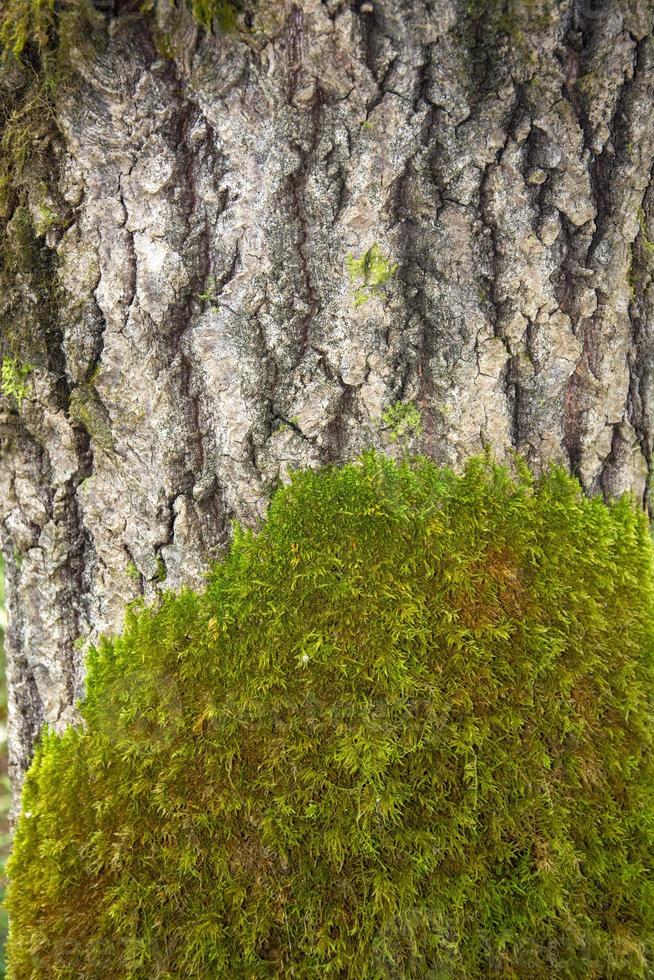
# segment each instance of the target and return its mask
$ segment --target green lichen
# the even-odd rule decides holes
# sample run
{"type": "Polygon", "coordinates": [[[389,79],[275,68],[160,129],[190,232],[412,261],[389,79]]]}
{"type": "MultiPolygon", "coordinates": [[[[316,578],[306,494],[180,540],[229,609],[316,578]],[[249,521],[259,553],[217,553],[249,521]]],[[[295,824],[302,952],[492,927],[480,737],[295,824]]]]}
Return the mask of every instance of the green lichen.
{"type": "Polygon", "coordinates": [[[126,572],[128,576],[132,579],[136,581],[140,581],[141,576],[139,571],[137,567],[134,562],[130,560],[126,567],[126,572]]]}
{"type": "Polygon", "coordinates": [[[70,398],[69,411],[70,417],[84,427],[92,439],[96,447],[100,447],[107,451],[112,451],[116,447],[111,426],[111,419],[93,384],[87,383],[76,387],[72,392],[70,398]]]}
{"type": "Polygon", "coordinates": [[[557,468],[536,481],[521,464],[515,476],[485,458],[470,462],[461,477],[421,459],[399,464],[372,453],[352,465],[299,473],[275,497],[259,534],[238,530],[226,559],[212,569],[204,591],[164,595],[157,608],[130,607],[122,636],[90,649],[82,724],[60,735],[45,731],[26,781],[10,867],[10,975],[16,980],[162,980],[266,977],[479,980],[513,978],[651,977],[654,970],[654,886],[651,875],[654,828],[654,570],[647,522],[626,499],[611,505],[585,498],[576,482],[557,468]]]}
{"type": "Polygon", "coordinates": [[[27,380],[32,370],[32,366],[28,364],[22,364],[16,358],[5,357],[2,361],[0,386],[3,396],[15,400],[19,411],[23,401],[29,392],[27,380]]]}
{"type": "Polygon", "coordinates": [[[398,267],[397,263],[392,262],[384,256],[378,244],[374,243],[359,259],[349,254],[346,259],[346,266],[351,283],[355,286],[354,299],[354,304],[357,308],[366,303],[370,299],[383,293],[383,288],[395,273],[398,267]]]}
{"type": "Polygon", "coordinates": [[[648,231],[647,218],[643,208],[639,206],[637,213],[640,234],[639,237],[639,242],[645,253],[650,259],[654,258],[654,242],[650,239],[648,231]]]}
{"type": "Polygon", "coordinates": [[[636,239],[627,246],[627,266],[626,279],[631,300],[634,304],[646,289],[647,281],[651,276],[654,265],[654,241],[650,240],[647,216],[643,208],[639,207],[637,211],[638,231],[636,239]]]}
{"type": "Polygon", "coordinates": [[[546,48],[543,44],[543,33],[549,30],[558,13],[555,0],[468,0],[456,29],[460,36],[468,59],[467,72],[467,81],[472,93],[477,94],[490,78],[495,84],[498,76],[508,75],[526,84],[536,75],[539,61],[546,48]]]}
{"type": "Polygon", "coordinates": [[[157,554],[156,565],[155,581],[161,583],[165,581],[167,577],[167,570],[164,559],[161,554],[157,554]]]}
{"type": "Polygon", "coordinates": [[[422,413],[412,400],[408,402],[397,402],[387,407],[382,414],[382,425],[388,431],[390,440],[394,443],[411,441],[419,437],[423,432],[422,413]]]}

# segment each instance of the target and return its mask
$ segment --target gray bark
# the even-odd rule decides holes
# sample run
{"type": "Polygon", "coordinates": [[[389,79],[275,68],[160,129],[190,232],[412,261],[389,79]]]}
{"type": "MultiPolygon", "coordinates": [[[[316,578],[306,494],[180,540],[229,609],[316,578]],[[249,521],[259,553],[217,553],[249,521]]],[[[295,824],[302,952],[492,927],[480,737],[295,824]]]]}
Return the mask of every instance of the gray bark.
{"type": "Polygon", "coordinates": [[[537,470],[551,459],[569,466],[589,493],[629,493],[647,506],[651,453],[654,197],[654,48],[650,0],[527,2],[465,4],[462,0],[260,0],[234,35],[211,35],[161,3],[157,23],[126,13],[111,20],[106,45],[75,63],[78,79],[57,97],[60,136],[48,146],[49,170],[35,175],[29,203],[36,229],[34,265],[47,290],[22,273],[3,284],[4,342],[32,330],[22,358],[33,365],[25,400],[2,398],[0,519],[8,567],[11,772],[18,783],[45,720],[60,728],[72,720],[83,685],[83,646],[99,633],[119,629],[127,601],[201,582],[208,561],[221,553],[233,519],[256,526],[275,485],[291,468],[351,458],[368,446],[403,451],[381,418],[390,404],[413,401],[422,414],[423,430],[409,447],[455,467],[490,443],[500,458],[517,448],[537,470]],[[398,270],[359,306],[345,264],[376,244],[398,270]]]}

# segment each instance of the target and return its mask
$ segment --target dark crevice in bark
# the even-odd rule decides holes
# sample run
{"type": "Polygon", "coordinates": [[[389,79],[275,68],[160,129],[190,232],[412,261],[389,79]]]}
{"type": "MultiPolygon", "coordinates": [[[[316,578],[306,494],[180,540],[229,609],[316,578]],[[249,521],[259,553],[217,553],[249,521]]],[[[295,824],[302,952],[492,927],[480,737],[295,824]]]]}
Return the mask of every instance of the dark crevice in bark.
{"type": "MultiPolygon", "coordinates": [[[[383,89],[383,77],[380,79],[378,62],[379,56],[378,39],[383,31],[383,16],[380,11],[378,3],[368,3],[364,0],[355,0],[352,8],[359,17],[360,41],[364,62],[375,82],[378,92],[383,89]]],[[[367,118],[373,106],[369,105],[367,109],[367,118]]]]}
{"type": "Polygon", "coordinates": [[[629,376],[630,380],[627,409],[628,418],[634,429],[643,456],[647,464],[648,476],[643,496],[643,505],[652,517],[654,506],[651,493],[653,459],[652,434],[652,401],[654,386],[654,331],[653,327],[654,287],[654,234],[650,235],[649,229],[654,225],[654,163],[638,214],[638,233],[632,248],[632,271],[634,290],[629,308],[632,346],[628,356],[629,376]]]}
{"type": "Polygon", "coordinates": [[[8,622],[5,638],[7,653],[7,679],[9,691],[9,722],[13,735],[9,747],[9,774],[14,785],[28,764],[35,744],[45,719],[44,705],[37,684],[28,649],[24,642],[26,624],[24,620],[23,604],[19,599],[22,590],[21,569],[21,556],[14,551],[12,536],[4,530],[1,537],[2,550],[5,560],[5,585],[8,603],[8,622]]]}
{"type": "Polygon", "coordinates": [[[494,161],[486,165],[480,181],[478,209],[483,228],[482,246],[488,245],[487,265],[490,273],[488,281],[488,296],[490,303],[490,316],[494,336],[502,341],[509,355],[501,379],[507,406],[507,413],[510,420],[511,444],[517,449],[522,443],[523,394],[521,387],[519,356],[512,353],[505,333],[505,304],[498,292],[503,263],[502,244],[500,238],[500,229],[493,215],[490,186],[491,179],[500,164],[519,118],[526,106],[522,86],[516,85],[514,92],[514,102],[507,115],[505,124],[506,142],[497,150],[494,161]]]}
{"type": "Polygon", "coordinates": [[[593,158],[590,165],[590,172],[597,214],[596,221],[596,228],[587,253],[587,265],[591,265],[598,245],[604,238],[606,225],[612,214],[614,207],[620,203],[616,198],[613,176],[629,151],[631,123],[630,116],[633,103],[633,92],[638,82],[643,49],[649,41],[648,36],[635,46],[633,54],[633,73],[631,79],[624,79],[619,92],[614,112],[609,122],[610,136],[601,153],[593,158]]]}
{"type": "Polygon", "coordinates": [[[308,119],[310,130],[307,142],[292,142],[291,146],[299,158],[298,168],[288,177],[287,186],[291,207],[289,211],[289,224],[295,224],[297,228],[296,246],[301,274],[306,312],[301,316],[296,348],[296,363],[300,362],[305,355],[309,342],[313,321],[320,311],[321,305],[320,295],[314,283],[309,245],[309,231],[311,223],[307,213],[306,199],[308,182],[311,168],[321,134],[321,121],[325,95],[317,84],[308,119]]]}
{"type": "Polygon", "coordinates": [[[324,462],[329,463],[338,462],[342,457],[343,453],[347,446],[347,422],[352,416],[355,402],[353,389],[349,386],[344,385],[337,410],[332,421],[328,425],[326,431],[326,448],[324,452],[324,462]]]}
{"type": "Polygon", "coordinates": [[[579,395],[582,385],[579,373],[577,368],[570,378],[567,388],[564,405],[564,437],[563,444],[568,456],[570,472],[583,483],[583,478],[581,466],[582,458],[582,434],[580,425],[578,404],[580,400],[579,395]]]}
{"type": "Polygon", "coordinates": [[[415,74],[413,110],[424,114],[415,151],[405,162],[403,172],[395,182],[392,199],[393,226],[400,227],[398,258],[399,262],[398,283],[405,312],[404,331],[409,337],[413,323],[419,324],[419,340],[402,351],[400,361],[394,364],[394,371],[397,399],[405,400],[410,382],[415,378],[417,386],[416,404],[422,409],[425,426],[430,431],[434,426],[433,413],[424,397],[430,377],[429,360],[438,342],[438,324],[430,307],[424,288],[426,278],[434,272],[428,246],[429,232],[422,220],[413,215],[413,193],[420,188],[433,199],[436,215],[441,198],[442,188],[439,184],[435,163],[438,153],[438,143],[435,137],[440,125],[447,126],[444,116],[428,95],[432,84],[431,63],[438,50],[436,43],[422,46],[420,60],[415,74]]]}

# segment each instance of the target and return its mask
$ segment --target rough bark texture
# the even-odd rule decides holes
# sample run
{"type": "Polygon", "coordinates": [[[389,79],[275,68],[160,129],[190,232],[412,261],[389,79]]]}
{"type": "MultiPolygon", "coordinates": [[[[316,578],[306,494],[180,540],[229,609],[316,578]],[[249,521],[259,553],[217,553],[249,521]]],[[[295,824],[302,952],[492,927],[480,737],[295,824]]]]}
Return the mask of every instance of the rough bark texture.
{"type": "Polygon", "coordinates": [[[107,43],[75,65],[79,78],[57,98],[60,138],[53,143],[29,204],[36,231],[32,269],[4,284],[3,350],[33,364],[24,401],[3,397],[0,517],[8,563],[11,769],[19,780],[43,721],[66,725],[83,688],[83,641],[120,625],[127,601],[200,579],[228,538],[230,520],[257,523],[272,489],[288,469],[352,457],[370,445],[399,450],[382,416],[390,404],[412,401],[421,410],[423,430],[410,446],[454,467],[489,442],[500,456],[516,448],[537,468],[550,459],[567,464],[589,492],[632,492],[646,505],[651,458],[654,195],[654,47],[650,0],[466,3],[449,0],[259,0],[234,34],[212,36],[160,4],[158,22],[123,13],[110,20],[107,43]],[[359,304],[346,264],[376,245],[397,269],[383,288],[370,290],[359,304]],[[15,350],[23,319],[43,342],[15,350]]]}

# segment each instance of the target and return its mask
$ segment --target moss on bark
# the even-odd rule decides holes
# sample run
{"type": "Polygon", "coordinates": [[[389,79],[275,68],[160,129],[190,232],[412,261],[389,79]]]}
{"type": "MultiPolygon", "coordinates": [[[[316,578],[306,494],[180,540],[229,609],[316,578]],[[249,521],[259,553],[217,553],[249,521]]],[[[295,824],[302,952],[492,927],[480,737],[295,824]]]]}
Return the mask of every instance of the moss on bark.
{"type": "Polygon", "coordinates": [[[132,607],[122,636],[91,651],[83,727],[44,736],[27,780],[10,872],[11,966],[13,978],[300,977],[514,977],[649,976],[654,965],[651,866],[654,816],[652,734],[654,607],[651,545],[645,520],[625,499],[611,506],[583,497],[575,480],[555,469],[536,483],[523,468],[515,478],[486,459],[473,460],[460,478],[423,460],[398,465],[371,453],[355,464],[297,475],[275,498],[260,534],[239,532],[225,561],[213,568],[206,591],[168,595],[157,609],[132,607]]]}

